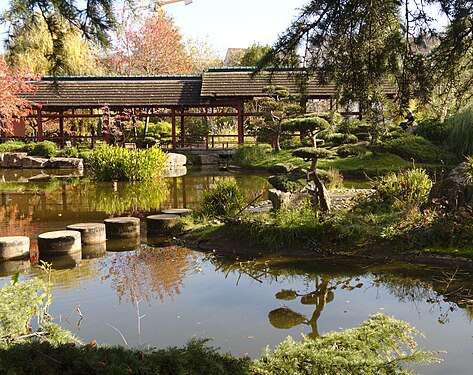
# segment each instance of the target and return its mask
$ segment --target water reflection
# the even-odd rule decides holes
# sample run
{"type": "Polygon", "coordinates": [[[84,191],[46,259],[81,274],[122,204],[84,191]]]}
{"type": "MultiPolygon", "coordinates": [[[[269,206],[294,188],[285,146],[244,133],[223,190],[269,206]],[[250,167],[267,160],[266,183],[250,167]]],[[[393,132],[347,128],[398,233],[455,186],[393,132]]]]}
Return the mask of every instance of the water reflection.
{"type": "Polygon", "coordinates": [[[101,262],[104,272],[101,280],[110,280],[112,287],[118,295],[119,303],[124,299],[133,303],[143,300],[148,301],[155,299],[163,300],[165,296],[172,297],[180,292],[184,285],[184,280],[188,274],[198,272],[197,255],[184,248],[172,246],[164,248],[145,248],[140,251],[111,254],[101,262]]]}

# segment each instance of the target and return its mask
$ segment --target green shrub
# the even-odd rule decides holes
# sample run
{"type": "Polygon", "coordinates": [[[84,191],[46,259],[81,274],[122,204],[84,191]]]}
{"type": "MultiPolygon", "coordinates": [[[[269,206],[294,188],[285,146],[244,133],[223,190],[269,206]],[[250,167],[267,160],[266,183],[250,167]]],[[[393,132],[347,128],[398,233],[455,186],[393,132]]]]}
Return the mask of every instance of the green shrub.
{"type": "Polygon", "coordinates": [[[11,140],[7,141],[7,142],[0,144],[0,153],[6,152],[19,151],[23,151],[26,145],[26,143],[21,141],[11,140]]]}
{"type": "Polygon", "coordinates": [[[406,160],[412,159],[417,162],[423,163],[438,164],[443,161],[444,163],[453,164],[456,162],[456,158],[454,154],[443,148],[435,145],[423,137],[406,134],[405,136],[398,138],[385,141],[379,149],[381,151],[388,152],[401,157],[406,160]]]}
{"type": "Polygon", "coordinates": [[[450,135],[451,130],[451,126],[447,123],[443,123],[439,120],[434,118],[427,118],[417,123],[417,126],[415,132],[416,135],[419,135],[428,140],[437,144],[444,144],[448,139],[450,135]]]}
{"type": "Polygon", "coordinates": [[[273,176],[268,179],[268,182],[275,188],[284,192],[298,192],[302,191],[305,185],[305,181],[299,180],[298,176],[290,175],[281,175],[279,176],[273,176]]]}
{"type": "Polygon", "coordinates": [[[473,106],[470,106],[453,115],[446,120],[446,125],[451,127],[450,137],[448,139],[449,148],[459,157],[473,155],[473,106]]]}
{"type": "Polygon", "coordinates": [[[309,374],[363,374],[367,375],[382,374],[408,374],[403,365],[416,363],[421,364],[435,363],[440,361],[433,352],[418,350],[415,337],[422,334],[406,322],[399,321],[381,314],[376,314],[358,327],[341,332],[332,332],[313,339],[307,337],[301,342],[297,342],[290,338],[281,343],[272,353],[267,349],[262,358],[252,363],[250,373],[255,375],[272,374],[290,375],[309,374]]]}
{"type": "Polygon", "coordinates": [[[70,146],[65,146],[62,150],[58,151],[57,155],[62,157],[71,158],[78,158],[79,156],[79,152],[77,148],[70,146]]]}
{"type": "Polygon", "coordinates": [[[28,155],[44,157],[50,158],[55,156],[56,155],[58,151],[58,147],[54,142],[48,141],[47,140],[42,142],[36,143],[30,143],[25,146],[25,150],[28,154],[28,155]]]}
{"type": "Polygon", "coordinates": [[[218,182],[215,187],[211,190],[204,192],[202,200],[202,206],[201,210],[204,215],[217,218],[234,217],[243,208],[244,202],[244,197],[236,184],[236,182],[231,180],[224,180],[218,182]]]}
{"type": "Polygon", "coordinates": [[[391,173],[375,181],[375,187],[376,192],[373,197],[383,203],[396,208],[413,207],[411,206],[419,207],[426,202],[432,185],[432,181],[423,169],[415,168],[395,173],[391,173]]]}
{"type": "Polygon", "coordinates": [[[259,146],[243,146],[238,148],[232,158],[232,164],[243,167],[251,166],[257,162],[267,158],[267,148],[259,146]]]}
{"type": "Polygon", "coordinates": [[[344,145],[339,147],[336,152],[339,157],[345,158],[351,156],[362,156],[366,155],[367,151],[366,147],[362,145],[358,144],[349,145],[351,144],[347,145],[344,145]]]}
{"type": "Polygon", "coordinates": [[[164,152],[157,147],[153,147],[146,149],[128,149],[122,147],[104,145],[94,149],[90,161],[92,171],[96,179],[103,181],[110,181],[114,180],[121,181],[133,181],[150,180],[160,175],[163,171],[166,160],[166,156],[164,152]]]}

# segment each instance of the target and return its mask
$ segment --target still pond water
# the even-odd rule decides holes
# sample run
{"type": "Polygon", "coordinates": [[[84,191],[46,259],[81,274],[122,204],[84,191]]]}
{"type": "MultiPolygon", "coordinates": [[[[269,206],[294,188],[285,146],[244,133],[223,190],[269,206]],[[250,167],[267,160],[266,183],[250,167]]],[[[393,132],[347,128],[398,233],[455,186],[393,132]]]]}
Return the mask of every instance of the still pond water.
{"type": "MultiPolygon", "coordinates": [[[[103,248],[82,256],[87,259],[58,262],[53,272],[54,298],[51,312],[64,326],[86,342],[95,339],[101,343],[148,347],[182,346],[191,336],[213,338],[212,344],[237,356],[248,354],[253,358],[259,357],[266,346],[273,347],[290,335],[297,339],[303,334],[311,336],[322,335],[326,332],[354,327],[375,313],[381,312],[409,322],[425,333],[426,338],[418,341],[423,348],[431,350],[446,350],[441,364],[415,369],[422,374],[473,374],[473,308],[463,302],[472,298],[473,282],[471,273],[450,271],[400,264],[385,266],[322,263],[315,261],[272,258],[254,261],[218,257],[175,246],[161,247],[147,246],[144,233],[141,248],[133,251],[107,251],[103,248]],[[79,307],[82,319],[77,313],[79,307]]],[[[81,222],[100,222],[106,217],[132,214],[141,217],[165,208],[198,206],[203,191],[210,189],[218,179],[234,178],[249,198],[265,192],[266,178],[216,171],[191,171],[184,177],[164,179],[161,184],[128,184],[92,183],[80,178],[49,179],[45,176],[31,180],[38,171],[8,171],[0,179],[0,236],[25,234],[34,239],[41,232],[65,229],[66,225],[81,222]]],[[[1,283],[7,282],[10,275],[21,269],[25,278],[38,274],[29,262],[8,262],[0,264],[1,283]]]]}

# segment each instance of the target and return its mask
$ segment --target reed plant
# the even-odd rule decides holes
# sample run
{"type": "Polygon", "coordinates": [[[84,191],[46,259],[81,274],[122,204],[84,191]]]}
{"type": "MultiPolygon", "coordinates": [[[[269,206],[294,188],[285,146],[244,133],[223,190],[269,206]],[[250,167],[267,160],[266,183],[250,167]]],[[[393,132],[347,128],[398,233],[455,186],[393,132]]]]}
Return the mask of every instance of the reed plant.
{"type": "Polygon", "coordinates": [[[450,149],[460,157],[473,155],[473,105],[466,108],[453,115],[446,120],[446,124],[451,128],[450,136],[448,141],[450,149]]]}
{"type": "Polygon", "coordinates": [[[234,180],[224,180],[217,182],[216,186],[211,190],[203,192],[201,212],[205,216],[216,218],[228,218],[236,216],[242,209],[245,201],[242,193],[234,180]]]}
{"type": "Polygon", "coordinates": [[[117,146],[103,145],[95,149],[90,159],[92,172],[97,180],[102,181],[141,181],[153,179],[161,175],[165,165],[166,159],[166,155],[162,150],[155,146],[147,149],[129,149],[117,146]]]}

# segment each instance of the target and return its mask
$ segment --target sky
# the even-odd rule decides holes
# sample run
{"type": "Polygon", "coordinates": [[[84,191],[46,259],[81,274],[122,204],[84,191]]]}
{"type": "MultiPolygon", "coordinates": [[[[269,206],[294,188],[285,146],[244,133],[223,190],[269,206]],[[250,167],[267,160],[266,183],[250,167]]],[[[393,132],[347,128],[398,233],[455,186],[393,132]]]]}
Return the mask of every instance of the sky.
{"type": "MultiPolygon", "coordinates": [[[[297,10],[308,2],[308,0],[193,0],[191,4],[186,6],[183,1],[165,5],[164,9],[174,17],[176,24],[180,29],[184,39],[190,38],[207,41],[218,53],[223,59],[228,48],[246,48],[255,43],[272,45],[276,40],[278,35],[284,31],[298,14],[297,10]]],[[[9,5],[9,0],[0,0],[0,11],[5,9],[9,5]]],[[[142,3],[149,4],[149,0],[143,0],[142,3]]]]}
{"type": "Polygon", "coordinates": [[[218,52],[223,59],[228,48],[246,48],[255,43],[272,45],[280,34],[285,31],[292,21],[299,13],[299,9],[309,1],[307,0],[193,0],[192,4],[186,6],[183,2],[169,4],[164,7],[167,12],[172,15],[184,38],[195,38],[208,41],[218,52]]]}

